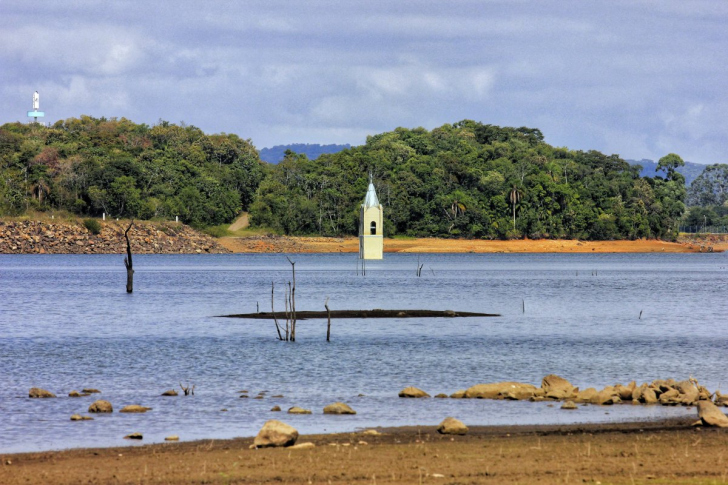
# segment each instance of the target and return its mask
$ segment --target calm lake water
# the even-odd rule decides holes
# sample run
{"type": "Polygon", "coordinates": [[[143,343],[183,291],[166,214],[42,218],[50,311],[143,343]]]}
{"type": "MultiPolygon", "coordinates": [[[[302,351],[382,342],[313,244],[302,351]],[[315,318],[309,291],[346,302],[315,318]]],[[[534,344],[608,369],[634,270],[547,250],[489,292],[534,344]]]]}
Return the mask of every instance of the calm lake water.
{"type": "Polygon", "coordinates": [[[451,393],[478,383],[514,380],[539,384],[544,375],[556,372],[582,388],[673,377],[683,379],[692,375],[712,390],[728,387],[724,362],[728,353],[728,256],[724,254],[420,255],[421,277],[416,277],[417,254],[387,254],[384,261],[367,263],[367,277],[358,276],[355,255],[296,255],[297,310],[322,310],[328,296],[330,309],[430,309],[500,313],[502,317],[446,319],[371,319],[333,320],[331,343],[325,342],[325,320],[299,321],[296,344],[277,341],[272,321],[216,318],[227,314],[270,310],[271,281],[277,282],[277,309],[283,310],[283,284],[290,280],[290,266],[284,255],[235,255],[135,255],[135,293],[126,295],[123,257],[115,255],[0,255],[0,452],[11,452],[130,444],[123,435],[141,431],[145,443],[162,441],[166,435],[178,434],[182,440],[254,436],[267,419],[283,419],[303,433],[346,431],[375,426],[436,424],[450,414],[471,425],[589,422],[695,415],[694,409],[637,406],[587,407],[569,413],[543,403],[443,399],[409,400],[397,398],[398,391],[411,384],[432,393],[451,393]],[[95,397],[67,398],[68,392],[86,387],[98,388],[117,410],[130,403],[154,408],[142,415],[97,415],[92,422],[70,422],[70,414],[84,413],[95,397]],[[357,416],[323,416],[322,407],[340,399],[358,411],[357,416]],[[179,387],[179,382],[196,384],[195,397],[160,398],[162,391],[179,387]],[[276,404],[285,409],[295,405],[314,410],[314,415],[296,416],[268,411],[276,404]],[[41,387],[58,394],[58,399],[27,399],[29,387],[41,387]],[[250,390],[251,400],[237,398],[241,389],[250,390]],[[251,398],[263,390],[269,391],[264,400],[251,398]]]}

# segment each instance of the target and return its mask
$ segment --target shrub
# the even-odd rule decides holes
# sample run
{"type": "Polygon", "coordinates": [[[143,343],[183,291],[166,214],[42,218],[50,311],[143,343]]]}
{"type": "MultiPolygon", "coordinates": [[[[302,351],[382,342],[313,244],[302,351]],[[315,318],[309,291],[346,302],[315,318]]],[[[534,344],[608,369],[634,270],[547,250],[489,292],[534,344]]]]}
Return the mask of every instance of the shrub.
{"type": "Polygon", "coordinates": [[[102,227],[100,223],[95,219],[85,219],[83,222],[84,225],[92,234],[97,235],[101,232],[102,227]]]}
{"type": "Polygon", "coordinates": [[[202,229],[203,232],[213,237],[218,238],[223,237],[230,236],[230,233],[228,229],[228,225],[224,224],[223,225],[211,226],[203,228],[202,229]]]}

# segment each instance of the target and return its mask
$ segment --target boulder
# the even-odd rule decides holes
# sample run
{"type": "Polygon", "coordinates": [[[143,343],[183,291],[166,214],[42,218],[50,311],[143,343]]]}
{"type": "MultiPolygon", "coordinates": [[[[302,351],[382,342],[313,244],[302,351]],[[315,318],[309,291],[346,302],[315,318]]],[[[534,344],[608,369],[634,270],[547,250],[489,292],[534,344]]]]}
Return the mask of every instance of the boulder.
{"type": "Polygon", "coordinates": [[[575,402],[582,403],[590,403],[594,400],[598,393],[598,391],[594,388],[588,388],[580,392],[579,391],[574,399],[575,402]]]}
{"type": "Polygon", "coordinates": [[[639,386],[634,388],[632,392],[631,399],[634,401],[643,401],[643,393],[646,388],[647,388],[647,384],[643,382],[643,384],[639,386]]]}
{"type": "Polygon", "coordinates": [[[563,399],[572,397],[575,393],[575,387],[567,380],[555,374],[551,374],[544,377],[542,380],[541,388],[543,389],[545,397],[553,399],[563,399]]]}
{"type": "Polygon", "coordinates": [[[374,429],[369,429],[362,431],[362,434],[366,435],[377,436],[383,434],[378,431],[374,429]]]}
{"type": "Polygon", "coordinates": [[[436,398],[448,398],[448,395],[443,393],[440,393],[434,396],[436,398]]]}
{"type": "Polygon", "coordinates": [[[602,405],[609,405],[621,403],[621,400],[613,387],[609,386],[596,394],[592,399],[591,403],[602,405]]]}
{"type": "Polygon", "coordinates": [[[633,381],[626,386],[621,384],[617,384],[614,388],[617,394],[622,401],[629,401],[633,399],[632,396],[633,392],[636,387],[636,383],[633,381]]]}
{"type": "Polygon", "coordinates": [[[728,417],[714,404],[710,401],[699,401],[697,405],[698,411],[698,416],[704,425],[709,426],[714,426],[724,428],[728,428],[728,417]]]}
{"type": "Polygon", "coordinates": [[[152,409],[153,408],[146,407],[139,405],[133,404],[135,405],[128,405],[123,407],[119,412],[124,413],[144,413],[152,409]]]}
{"type": "Polygon", "coordinates": [[[646,387],[642,393],[642,397],[641,401],[647,404],[654,404],[658,403],[657,393],[654,387],[646,387]]]}
{"type": "Polygon", "coordinates": [[[465,398],[492,399],[503,399],[507,393],[511,393],[508,396],[520,400],[526,400],[536,395],[536,387],[530,384],[515,382],[500,382],[498,383],[478,384],[467,389],[465,393],[465,398]]]}
{"type": "Polygon", "coordinates": [[[680,399],[680,403],[686,405],[691,405],[697,402],[700,398],[700,392],[698,388],[692,382],[688,380],[684,380],[677,383],[674,387],[681,393],[680,399]]]}
{"type": "Polygon", "coordinates": [[[163,396],[178,396],[178,392],[176,390],[172,389],[171,389],[166,391],[161,394],[163,396]]]}
{"type": "Polygon", "coordinates": [[[430,395],[420,389],[411,386],[405,388],[398,393],[399,397],[404,398],[423,398],[430,397],[430,395]]]}
{"type": "Polygon", "coordinates": [[[570,401],[566,401],[561,407],[561,409],[568,410],[574,410],[578,409],[578,407],[573,401],[569,400],[570,401]]]}
{"type": "Polygon", "coordinates": [[[357,414],[351,407],[344,403],[340,402],[336,402],[325,407],[323,411],[324,414],[357,414]]]}
{"type": "Polygon", "coordinates": [[[88,394],[101,393],[101,391],[97,389],[91,388],[86,388],[82,389],[82,392],[88,394]]]}
{"type": "Polygon", "coordinates": [[[78,421],[93,420],[93,418],[89,416],[84,416],[77,414],[75,414],[70,417],[71,422],[72,421],[78,421]]]}
{"type": "Polygon", "coordinates": [[[34,387],[29,390],[29,398],[54,398],[57,396],[56,395],[44,389],[34,387]]]}
{"type": "Polygon", "coordinates": [[[75,390],[72,390],[68,395],[68,397],[72,397],[74,398],[78,397],[82,397],[82,394],[75,390]]]}
{"type": "Polygon", "coordinates": [[[660,404],[665,405],[678,405],[681,401],[680,392],[676,389],[671,388],[660,395],[659,400],[660,404]]]}
{"type": "Polygon", "coordinates": [[[294,406],[288,409],[288,413],[291,414],[311,414],[313,413],[309,410],[294,406]]]}
{"type": "Polygon", "coordinates": [[[274,412],[278,412],[282,410],[281,409],[280,406],[276,405],[272,407],[270,411],[274,412]]]}
{"type": "Polygon", "coordinates": [[[92,403],[88,409],[88,412],[97,413],[109,413],[113,412],[113,408],[110,402],[103,400],[98,400],[92,403]]]}
{"type": "Polygon", "coordinates": [[[165,437],[165,441],[179,441],[179,436],[177,435],[172,435],[165,437]]]}
{"type": "Polygon", "coordinates": [[[136,432],[125,436],[124,439],[128,439],[141,440],[143,439],[143,437],[142,433],[136,432]]]}
{"type": "Polygon", "coordinates": [[[263,426],[254,440],[254,445],[256,448],[273,447],[285,447],[294,445],[298,437],[298,432],[295,428],[280,421],[274,420],[269,420],[263,426]]]}
{"type": "Polygon", "coordinates": [[[442,434],[459,435],[463,435],[467,434],[468,430],[467,426],[464,425],[464,423],[457,419],[452,417],[446,417],[439,425],[437,428],[438,433],[442,434]]]}
{"type": "Polygon", "coordinates": [[[450,395],[450,398],[456,399],[460,399],[465,397],[466,390],[459,390],[450,395]]]}
{"type": "Polygon", "coordinates": [[[721,391],[716,391],[715,396],[715,404],[718,406],[724,406],[728,407],[728,395],[723,395],[719,392],[721,391]]]}

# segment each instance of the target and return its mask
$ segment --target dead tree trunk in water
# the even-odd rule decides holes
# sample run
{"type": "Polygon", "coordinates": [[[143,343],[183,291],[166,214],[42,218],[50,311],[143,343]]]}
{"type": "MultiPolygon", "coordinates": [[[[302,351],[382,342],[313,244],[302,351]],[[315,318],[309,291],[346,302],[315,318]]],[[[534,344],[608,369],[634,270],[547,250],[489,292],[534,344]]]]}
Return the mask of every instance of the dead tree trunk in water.
{"type": "Polygon", "coordinates": [[[134,222],[133,218],[128,227],[125,231],[124,236],[126,240],[126,246],[127,256],[124,260],[127,272],[127,280],[126,289],[127,293],[133,293],[133,276],[134,272],[133,268],[132,255],[128,233],[132,227],[134,222]]]}
{"type": "Polygon", "coordinates": [[[186,387],[182,385],[181,381],[180,384],[185,396],[192,395],[194,395],[195,385],[190,386],[190,384],[186,387]]]}
{"type": "Polygon", "coordinates": [[[330,308],[329,310],[328,303],[329,299],[328,296],[325,303],[325,307],[327,311],[328,322],[327,329],[327,337],[326,339],[328,343],[330,340],[330,331],[331,323],[330,308]]]}
{"type": "Polygon", "coordinates": [[[289,310],[290,298],[290,281],[287,287],[285,287],[285,298],[284,302],[285,306],[286,323],[285,330],[285,340],[289,342],[290,328],[290,314],[289,310]]]}
{"type": "Polygon", "coordinates": [[[275,315],[274,304],[274,284],[272,281],[271,298],[271,309],[275,324],[278,335],[279,340],[283,340],[280,329],[277,319],[275,315]]]}
{"type": "Polygon", "coordinates": [[[295,299],[295,291],[296,287],[295,274],[295,262],[291,261],[291,259],[287,257],[288,261],[292,266],[292,275],[293,283],[291,289],[291,329],[290,340],[295,341],[296,320],[295,299]]]}

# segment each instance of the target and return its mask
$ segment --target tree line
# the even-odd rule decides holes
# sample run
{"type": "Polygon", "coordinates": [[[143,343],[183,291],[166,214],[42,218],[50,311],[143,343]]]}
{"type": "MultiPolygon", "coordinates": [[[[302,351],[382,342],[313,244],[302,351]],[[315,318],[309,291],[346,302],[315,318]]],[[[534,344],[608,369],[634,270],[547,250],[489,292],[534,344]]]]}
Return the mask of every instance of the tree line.
{"type": "Polygon", "coordinates": [[[401,128],[369,137],[364,145],[321,156],[315,161],[289,150],[279,165],[262,163],[252,142],[231,134],[206,135],[197,127],[161,121],[152,127],[127,120],[83,116],[57,122],[51,126],[11,123],[0,126],[0,214],[12,215],[34,210],[60,209],[81,215],[172,219],[178,215],[182,221],[199,227],[228,223],[242,210],[249,211],[252,224],[285,234],[339,236],[357,234],[359,206],[365,194],[370,172],[385,210],[385,235],[473,238],[566,238],[595,239],[674,238],[685,207],[685,180],[676,169],[684,164],[678,155],[668,154],[659,161],[656,177],[640,177],[639,169],[615,155],[553,147],[545,142],[539,129],[502,127],[466,120],[429,130],[401,128]]]}
{"type": "Polygon", "coordinates": [[[0,214],[16,215],[30,210],[64,210],[81,215],[124,217],[140,219],[173,219],[178,216],[182,221],[199,227],[224,223],[232,219],[250,204],[265,173],[265,167],[252,143],[233,134],[206,135],[197,127],[161,121],[153,127],[143,124],[136,124],[126,119],[109,119],[84,116],[60,121],[49,127],[36,124],[9,123],[0,127],[0,214]]]}
{"type": "Polygon", "coordinates": [[[606,155],[596,151],[576,151],[549,146],[538,129],[501,127],[466,120],[430,130],[403,128],[369,137],[364,145],[320,157],[314,162],[302,155],[291,152],[263,178],[250,209],[253,224],[272,228],[286,234],[356,235],[360,203],[367,188],[369,172],[373,175],[379,198],[385,208],[385,234],[424,237],[512,238],[518,237],[598,239],[675,238],[683,211],[686,191],[683,177],[675,170],[684,163],[678,155],[668,154],[659,161],[657,177],[645,178],[639,176],[640,167],[630,165],[616,155],[606,155]]]}

